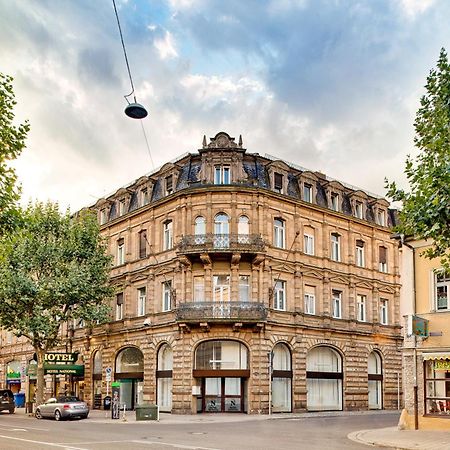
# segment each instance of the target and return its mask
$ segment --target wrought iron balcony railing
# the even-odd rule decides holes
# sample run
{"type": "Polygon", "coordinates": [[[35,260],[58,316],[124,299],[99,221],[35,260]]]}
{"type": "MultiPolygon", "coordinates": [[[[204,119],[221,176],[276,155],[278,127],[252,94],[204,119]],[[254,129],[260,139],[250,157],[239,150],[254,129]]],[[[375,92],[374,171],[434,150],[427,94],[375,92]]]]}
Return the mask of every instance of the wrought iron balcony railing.
{"type": "Polygon", "coordinates": [[[177,321],[185,321],[189,322],[204,321],[232,321],[257,322],[264,321],[267,317],[267,309],[263,303],[251,302],[190,302],[188,303],[179,303],[177,307],[176,316],[177,321]]]}
{"type": "Polygon", "coordinates": [[[262,252],[265,248],[265,243],[260,234],[203,234],[201,235],[187,235],[183,236],[178,246],[179,251],[182,253],[208,252],[215,251],[228,251],[251,252],[262,252]]]}

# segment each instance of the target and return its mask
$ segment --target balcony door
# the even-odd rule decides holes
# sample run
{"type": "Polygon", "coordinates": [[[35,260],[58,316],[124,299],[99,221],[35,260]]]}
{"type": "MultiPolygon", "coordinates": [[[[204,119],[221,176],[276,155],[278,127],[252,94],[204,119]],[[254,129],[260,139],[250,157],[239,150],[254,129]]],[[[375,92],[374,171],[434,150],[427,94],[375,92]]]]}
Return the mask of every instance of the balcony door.
{"type": "Polygon", "coordinates": [[[216,275],[213,278],[214,285],[213,298],[214,302],[224,303],[228,303],[230,300],[230,275],[216,275]]]}
{"type": "Polygon", "coordinates": [[[220,213],[215,216],[214,223],[214,248],[229,248],[229,216],[224,213],[220,213]]]}

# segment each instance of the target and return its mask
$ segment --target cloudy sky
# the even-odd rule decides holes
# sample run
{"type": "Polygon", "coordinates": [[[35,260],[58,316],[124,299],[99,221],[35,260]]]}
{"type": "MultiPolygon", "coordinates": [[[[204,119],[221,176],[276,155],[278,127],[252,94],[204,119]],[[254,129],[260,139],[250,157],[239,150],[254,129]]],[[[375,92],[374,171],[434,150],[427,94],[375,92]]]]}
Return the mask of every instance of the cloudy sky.
{"type": "Polygon", "coordinates": [[[151,148],[148,152],[140,122],[126,117],[123,113],[130,87],[111,0],[0,0],[0,71],[13,76],[17,102],[16,119],[32,123],[27,148],[15,164],[23,187],[23,199],[50,199],[74,210],[94,203],[98,199],[185,152],[194,152],[200,147],[204,133],[210,138],[220,131],[242,137],[248,152],[267,153],[363,188],[384,195],[384,177],[404,182],[402,173],[406,154],[413,153],[413,123],[428,72],[435,66],[441,46],[450,50],[450,0],[116,0],[138,99],[150,112],[142,122],[151,148]]]}

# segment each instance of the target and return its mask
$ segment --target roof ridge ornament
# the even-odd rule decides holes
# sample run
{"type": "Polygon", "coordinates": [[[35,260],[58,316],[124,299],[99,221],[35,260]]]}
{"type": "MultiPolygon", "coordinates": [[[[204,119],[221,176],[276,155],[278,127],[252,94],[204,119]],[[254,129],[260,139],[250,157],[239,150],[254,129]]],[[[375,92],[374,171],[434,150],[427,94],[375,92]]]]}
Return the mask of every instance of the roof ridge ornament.
{"type": "Polygon", "coordinates": [[[211,138],[210,139],[211,142],[207,145],[207,148],[211,149],[215,148],[219,149],[232,148],[237,148],[239,144],[236,144],[235,139],[234,137],[230,137],[226,132],[218,132],[215,137],[211,138]]]}

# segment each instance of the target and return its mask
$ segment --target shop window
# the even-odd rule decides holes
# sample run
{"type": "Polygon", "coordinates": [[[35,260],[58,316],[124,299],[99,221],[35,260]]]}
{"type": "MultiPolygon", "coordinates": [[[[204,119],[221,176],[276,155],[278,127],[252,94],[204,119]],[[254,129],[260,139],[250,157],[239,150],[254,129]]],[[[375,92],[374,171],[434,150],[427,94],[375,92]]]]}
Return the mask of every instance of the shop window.
{"type": "Polygon", "coordinates": [[[382,409],[382,382],[383,378],[382,371],[382,363],[381,356],[376,352],[371,352],[368,358],[368,384],[369,396],[368,401],[369,405],[369,409],[382,409]]]}
{"type": "Polygon", "coordinates": [[[156,376],[157,380],[157,401],[160,411],[166,412],[170,412],[172,408],[172,387],[173,365],[173,352],[171,347],[167,344],[163,344],[158,351],[156,376]]]}
{"type": "MultiPolygon", "coordinates": [[[[442,359],[431,359],[425,361],[425,414],[450,417],[450,360],[443,355],[442,359]]],[[[425,360],[428,356],[424,354],[425,360]]]]}
{"type": "Polygon", "coordinates": [[[439,311],[448,310],[450,309],[450,304],[449,300],[450,294],[450,276],[443,271],[438,271],[434,273],[435,281],[435,310],[439,311]]]}
{"type": "Polygon", "coordinates": [[[275,219],[274,220],[274,246],[280,248],[285,248],[285,221],[281,219],[277,218],[275,219]]]}
{"type": "Polygon", "coordinates": [[[365,252],[364,241],[358,239],[357,241],[356,239],[356,265],[359,267],[364,267],[365,265],[365,252]]]}
{"type": "Polygon", "coordinates": [[[146,258],[147,254],[147,230],[143,230],[138,233],[139,239],[139,258],[144,259],[142,258],[146,258]]]}
{"type": "Polygon", "coordinates": [[[366,303],[367,299],[365,295],[362,295],[358,294],[357,297],[357,320],[361,322],[366,322],[366,303]]]}
{"type": "Polygon", "coordinates": [[[340,237],[341,236],[337,233],[331,233],[331,259],[338,262],[341,261],[340,237]]]}
{"type": "Polygon", "coordinates": [[[292,384],[292,378],[291,355],[289,348],[284,343],[277,343],[273,349],[272,354],[272,407],[273,412],[291,412],[292,384]]]}
{"type": "Polygon", "coordinates": [[[214,184],[218,185],[223,184],[230,184],[230,167],[228,166],[215,166],[214,184]]]}
{"type": "Polygon", "coordinates": [[[201,343],[197,348],[195,354],[195,370],[215,370],[232,369],[237,370],[248,369],[248,350],[244,345],[236,341],[228,340],[223,340],[219,341],[209,341],[201,343]]]}
{"type": "Polygon", "coordinates": [[[116,373],[130,373],[143,372],[144,368],[144,360],[142,352],[138,348],[132,347],[127,347],[118,353],[116,360],[116,373]]]}

